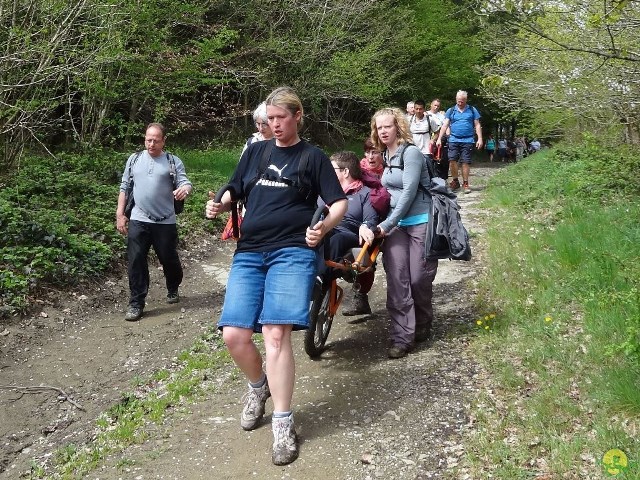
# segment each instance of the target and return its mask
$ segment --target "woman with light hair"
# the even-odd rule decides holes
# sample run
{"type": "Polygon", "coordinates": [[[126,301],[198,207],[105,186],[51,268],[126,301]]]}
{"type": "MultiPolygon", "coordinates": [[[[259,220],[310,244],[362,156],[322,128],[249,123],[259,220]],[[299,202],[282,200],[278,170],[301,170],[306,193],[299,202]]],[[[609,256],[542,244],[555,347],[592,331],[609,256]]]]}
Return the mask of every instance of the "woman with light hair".
{"type": "Polygon", "coordinates": [[[437,260],[424,260],[426,230],[432,200],[428,192],[430,177],[424,157],[418,148],[413,145],[408,123],[400,109],[386,108],[376,112],[371,119],[371,138],[376,149],[383,152],[385,167],[381,181],[391,195],[391,208],[387,217],[377,226],[385,239],[383,247],[383,263],[387,280],[387,309],[391,318],[389,358],[402,358],[413,349],[416,343],[430,339],[433,318],[432,295],[432,284],[437,271],[437,260]]]}
{"type": "MultiPolygon", "coordinates": [[[[223,309],[218,324],[231,357],[246,377],[249,383],[240,422],[243,430],[253,430],[259,426],[265,412],[265,404],[270,396],[273,400],[272,429],[274,437],[272,463],[284,466],[298,458],[299,448],[291,407],[295,378],[295,367],[291,337],[292,330],[308,329],[311,296],[317,273],[316,248],[326,233],[339,224],[347,209],[347,200],[330,161],[322,150],[302,140],[298,132],[302,124],[303,112],[301,101],[291,88],[281,87],[272,92],[266,100],[268,124],[275,137],[268,141],[255,142],[247,148],[230,180],[230,184],[239,197],[245,199],[246,211],[228,279],[223,309]],[[330,208],[327,216],[310,227],[319,194],[330,208]],[[262,332],[266,354],[265,371],[262,356],[252,338],[253,332],[262,332]],[[269,160],[265,168],[261,170],[262,158],[269,160]]],[[[227,190],[219,203],[212,200],[207,202],[205,214],[209,219],[231,208],[231,196],[227,190]]]]}
{"type": "Polygon", "coordinates": [[[273,135],[268,123],[266,102],[262,102],[253,112],[253,118],[257,131],[249,137],[243,148],[242,153],[253,143],[271,139],[273,135]]]}

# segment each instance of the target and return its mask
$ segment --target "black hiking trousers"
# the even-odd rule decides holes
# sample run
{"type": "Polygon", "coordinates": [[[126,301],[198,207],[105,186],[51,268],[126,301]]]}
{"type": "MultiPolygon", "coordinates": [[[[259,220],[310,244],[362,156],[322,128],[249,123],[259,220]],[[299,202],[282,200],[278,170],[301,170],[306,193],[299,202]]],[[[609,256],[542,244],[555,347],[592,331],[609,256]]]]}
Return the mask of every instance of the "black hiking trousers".
{"type": "Polygon", "coordinates": [[[128,242],[127,249],[130,296],[129,305],[133,307],[144,308],[150,281],[148,261],[148,253],[152,246],[163,268],[168,292],[176,292],[183,279],[183,271],[177,251],[178,236],[176,224],[157,224],[131,220],[128,227],[128,242]]]}

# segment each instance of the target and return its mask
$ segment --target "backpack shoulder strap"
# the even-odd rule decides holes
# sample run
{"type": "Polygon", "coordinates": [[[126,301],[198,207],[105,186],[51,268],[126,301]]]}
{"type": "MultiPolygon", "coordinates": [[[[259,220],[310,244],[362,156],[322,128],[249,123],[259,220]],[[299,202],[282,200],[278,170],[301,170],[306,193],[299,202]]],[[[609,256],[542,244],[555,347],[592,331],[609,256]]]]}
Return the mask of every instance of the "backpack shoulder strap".
{"type": "Polygon", "coordinates": [[[311,182],[307,182],[308,178],[307,171],[307,167],[309,162],[310,156],[310,149],[308,144],[303,140],[302,141],[304,142],[298,169],[298,174],[299,180],[301,184],[309,183],[311,182]]]}
{"type": "Polygon", "coordinates": [[[133,167],[138,160],[141,155],[143,151],[142,150],[136,152],[134,157],[131,162],[130,161],[128,172],[129,170],[129,181],[131,181],[133,176],[133,175],[132,171],[133,167]]]}
{"type": "Polygon", "coordinates": [[[177,187],[177,176],[176,171],[175,160],[173,156],[170,152],[166,152],[169,163],[169,173],[174,189],[178,188],[177,187]]]}
{"type": "Polygon", "coordinates": [[[273,149],[275,143],[275,139],[271,139],[264,143],[266,143],[262,153],[260,162],[258,166],[257,174],[259,178],[265,171],[266,171],[273,149]]]}
{"type": "Polygon", "coordinates": [[[311,181],[311,176],[308,172],[308,167],[311,156],[312,148],[310,144],[304,140],[302,140],[303,144],[303,148],[298,167],[298,191],[305,200],[316,202],[318,194],[311,181]]]}

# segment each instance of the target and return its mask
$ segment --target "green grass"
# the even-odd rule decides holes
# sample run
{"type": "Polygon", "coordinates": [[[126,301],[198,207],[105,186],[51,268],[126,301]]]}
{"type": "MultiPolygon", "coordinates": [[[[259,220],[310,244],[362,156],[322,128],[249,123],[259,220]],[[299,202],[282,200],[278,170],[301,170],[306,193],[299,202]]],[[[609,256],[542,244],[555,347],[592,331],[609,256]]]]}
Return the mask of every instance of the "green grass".
{"type": "Polygon", "coordinates": [[[474,478],[485,478],[489,471],[494,478],[609,478],[601,462],[606,452],[617,447],[627,454],[631,466],[614,478],[640,478],[640,341],[640,222],[640,202],[635,171],[640,153],[630,148],[611,149],[588,144],[576,148],[562,147],[535,155],[495,175],[486,191],[485,207],[490,213],[490,224],[484,240],[487,244],[487,272],[480,281],[479,310],[496,312],[487,335],[477,335],[472,348],[491,377],[492,391],[477,398],[473,412],[477,422],[468,439],[466,463],[461,467],[474,478]]]}

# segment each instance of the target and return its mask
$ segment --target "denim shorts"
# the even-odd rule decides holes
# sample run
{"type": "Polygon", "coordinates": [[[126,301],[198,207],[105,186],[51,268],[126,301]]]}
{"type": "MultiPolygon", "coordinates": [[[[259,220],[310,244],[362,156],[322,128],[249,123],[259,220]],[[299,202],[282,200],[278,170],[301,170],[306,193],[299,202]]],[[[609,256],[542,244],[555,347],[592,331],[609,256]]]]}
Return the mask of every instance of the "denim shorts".
{"type": "Polygon", "coordinates": [[[262,325],[269,324],[293,325],[294,330],[307,329],[309,321],[309,310],[312,291],[317,273],[317,265],[316,252],[311,249],[299,247],[287,247],[267,252],[240,252],[235,254],[230,271],[222,313],[218,325],[219,329],[229,326],[251,329],[261,333],[262,325]]]}
{"type": "Polygon", "coordinates": [[[448,157],[450,161],[456,161],[460,163],[472,164],[472,154],[474,147],[474,143],[449,142],[448,153],[448,157]]]}

